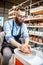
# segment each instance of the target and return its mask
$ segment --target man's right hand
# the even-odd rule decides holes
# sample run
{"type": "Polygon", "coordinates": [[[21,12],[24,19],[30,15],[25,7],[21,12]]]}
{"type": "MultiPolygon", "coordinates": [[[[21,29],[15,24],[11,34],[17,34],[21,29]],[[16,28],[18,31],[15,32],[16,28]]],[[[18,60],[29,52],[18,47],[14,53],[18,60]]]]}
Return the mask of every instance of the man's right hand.
{"type": "Polygon", "coordinates": [[[32,52],[30,48],[30,46],[23,44],[22,44],[19,46],[20,50],[21,51],[26,54],[31,54],[32,52]]]}

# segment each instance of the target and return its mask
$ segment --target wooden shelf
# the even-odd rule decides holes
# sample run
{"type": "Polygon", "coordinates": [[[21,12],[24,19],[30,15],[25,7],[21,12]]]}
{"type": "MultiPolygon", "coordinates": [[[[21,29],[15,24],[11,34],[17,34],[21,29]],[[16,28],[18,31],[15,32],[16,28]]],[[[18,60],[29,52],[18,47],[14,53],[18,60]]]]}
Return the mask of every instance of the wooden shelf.
{"type": "Polygon", "coordinates": [[[43,26],[26,26],[29,28],[43,28],[43,26]]]}
{"type": "Polygon", "coordinates": [[[14,15],[7,17],[10,19],[11,18],[15,18],[17,16],[12,16],[14,15]]]}
{"type": "Polygon", "coordinates": [[[13,11],[9,11],[8,14],[8,15],[13,14],[17,11],[11,10],[13,11]]]}
{"type": "Polygon", "coordinates": [[[30,18],[28,18],[23,21],[26,22],[28,21],[29,22],[36,22],[37,20],[42,21],[43,21],[43,17],[36,17],[38,18],[35,17],[33,18],[28,19],[30,18]]]}
{"type": "Polygon", "coordinates": [[[33,32],[35,33],[33,33],[29,32],[29,35],[39,36],[43,37],[43,34],[39,34],[42,32],[38,33],[33,32]]]}
{"type": "Polygon", "coordinates": [[[43,14],[43,6],[39,6],[41,7],[37,7],[30,10],[30,13],[35,14],[43,14]]]}
{"type": "Polygon", "coordinates": [[[35,42],[37,41],[30,40],[30,42],[37,44],[43,45],[43,43],[35,42]]]}
{"type": "Polygon", "coordinates": [[[41,0],[39,1],[31,4],[28,6],[35,6],[37,3],[39,5],[42,1],[43,3],[43,0],[41,0]]]}

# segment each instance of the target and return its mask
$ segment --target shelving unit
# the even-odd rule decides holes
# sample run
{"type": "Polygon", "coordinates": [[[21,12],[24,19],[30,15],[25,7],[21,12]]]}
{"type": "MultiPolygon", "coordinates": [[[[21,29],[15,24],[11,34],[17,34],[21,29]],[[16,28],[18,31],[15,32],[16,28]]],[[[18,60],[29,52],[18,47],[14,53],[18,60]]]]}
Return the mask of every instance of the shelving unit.
{"type": "Polygon", "coordinates": [[[35,14],[43,14],[43,6],[39,6],[39,7],[34,8],[30,10],[30,13],[35,14]]]}
{"type": "Polygon", "coordinates": [[[30,17],[31,18],[27,18],[23,21],[27,22],[26,21],[30,22],[28,21],[33,21],[34,23],[35,19],[37,21],[38,20],[39,21],[43,21],[43,17],[37,17],[33,16],[32,18],[30,17]]]}
{"type": "Polygon", "coordinates": [[[39,36],[43,37],[43,32],[32,31],[30,32],[29,30],[29,35],[39,36]],[[31,34],[31,32],[32,32],[32,33],[31,34]]]}
{"type": "Polygon", "coordinates": [[[37,41],[30,40],[30,42],[41,45],[43,45],[43,43],[35,42],[37,41]]]}
{"type": "Polygon", "coordinates": [[[13,18],[17,17],[16,16],[16,9],[15,11],[16,6],[13,6],[8,12],[8,19],[13,18]]]}
{"type": "Polygon", "coordinates": [[[43,5],[39,5],[41,4],[42,1],[43,3],[43,0],[40,1],[29,5],[30,7],[30,15],[23,21],[26,23],[27,27],[29,30],[29,34],[30,38],[31,38],[32,35],[34,39],[34,37],[41,39],[42,39],[42,42],[39,41],[39,42],[35,40],[35,41],[31,39],[29,40],[29,42],[34,44],[35,43],[36,44],[43,45],[43,31],[40,31],[40,29],[43,29],[43,5]],[[38,4],[38,6],[37,7],[33,5],[35,5],[38,4]],[[34,8],[31,7],[34,6],[34,8]],[[27,25],[27,23],[28,23],[28,24],[27,25]],[[35,29],[35,30],[34,31],[34,29],[35,29]]]}
{"type": "Polygon", "coordinates": [[[26,26],[29,28],[43,28],[43,26],[26,26]]]}

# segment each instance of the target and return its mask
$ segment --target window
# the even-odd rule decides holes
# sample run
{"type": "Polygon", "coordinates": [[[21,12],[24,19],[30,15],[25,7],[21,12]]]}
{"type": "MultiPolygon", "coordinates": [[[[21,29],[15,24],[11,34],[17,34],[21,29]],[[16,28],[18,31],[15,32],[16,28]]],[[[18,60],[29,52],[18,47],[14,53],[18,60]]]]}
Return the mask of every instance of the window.
{"type": "Polygon", "coordinates": [[[3,26],[3,23],[4,17],[0,17],[0,26],[3,26]]]}

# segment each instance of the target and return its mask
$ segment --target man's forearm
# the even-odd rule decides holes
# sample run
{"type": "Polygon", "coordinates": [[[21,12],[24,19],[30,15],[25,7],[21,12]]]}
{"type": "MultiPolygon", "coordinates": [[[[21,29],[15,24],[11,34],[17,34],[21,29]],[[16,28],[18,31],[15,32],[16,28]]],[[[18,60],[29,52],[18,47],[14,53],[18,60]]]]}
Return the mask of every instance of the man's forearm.
{"type": "Polygon", "coordinates": [[[10,42],[13,46],[18,47],[22,44],[19,43],[15,40],[11,38],[9,41],[9,44],[10,42]]]}

